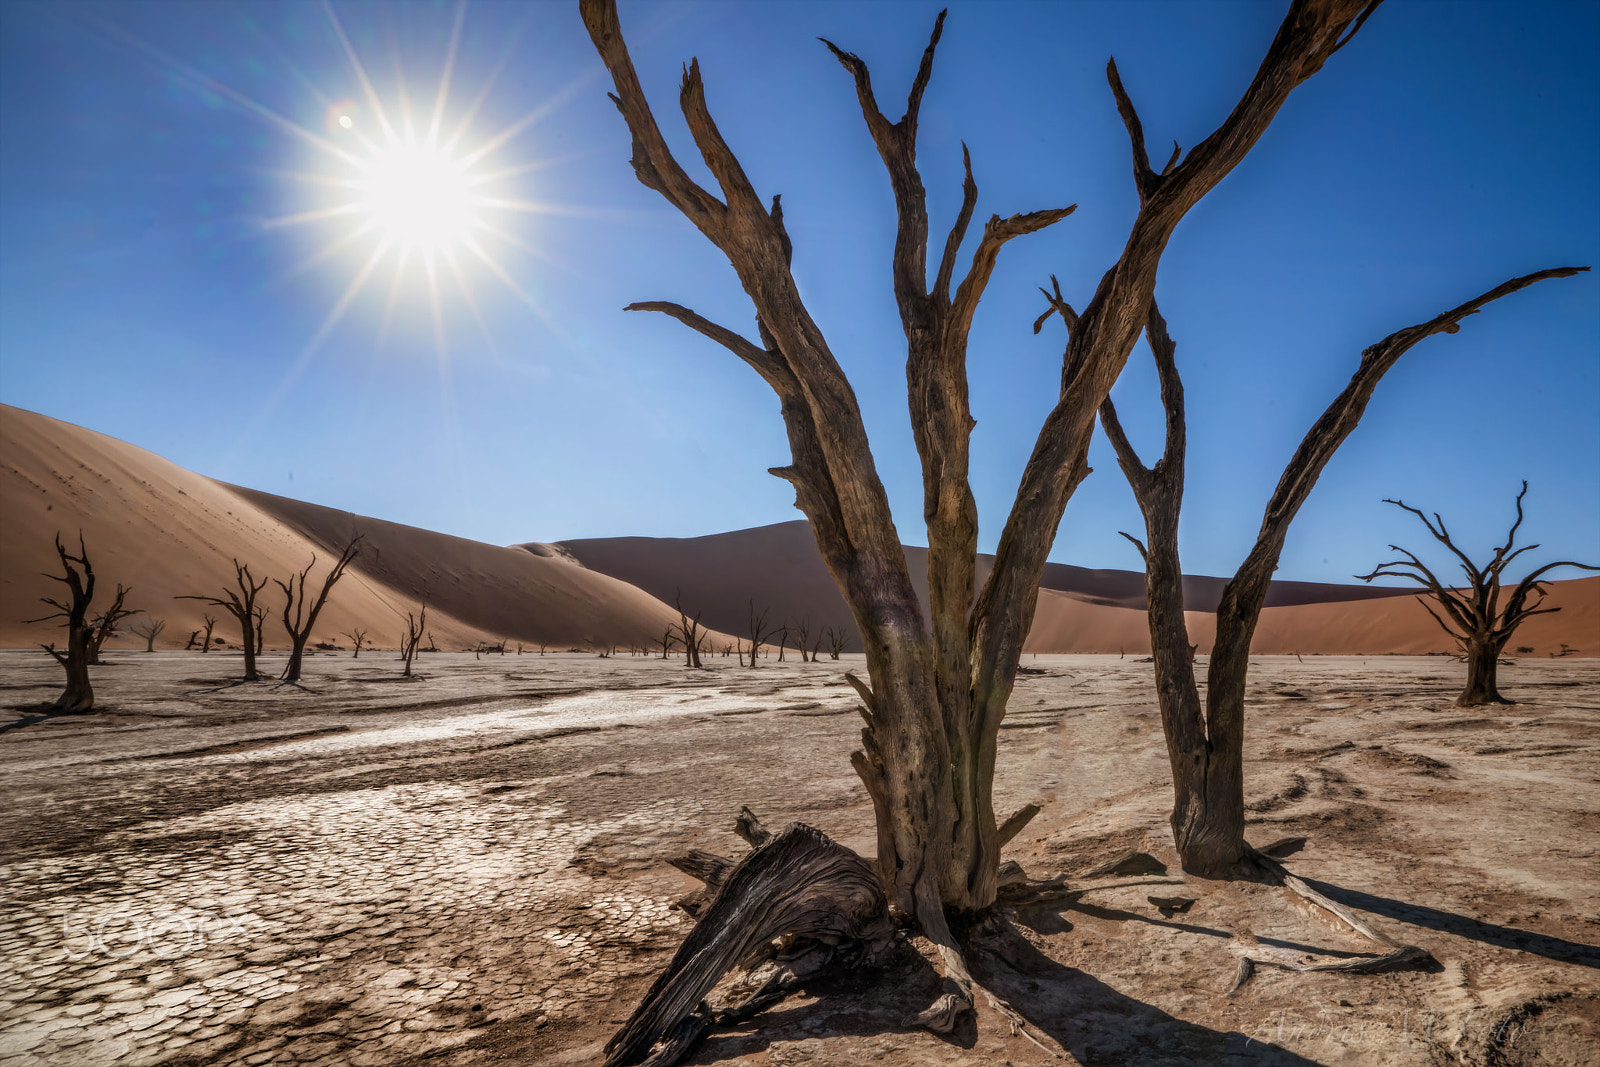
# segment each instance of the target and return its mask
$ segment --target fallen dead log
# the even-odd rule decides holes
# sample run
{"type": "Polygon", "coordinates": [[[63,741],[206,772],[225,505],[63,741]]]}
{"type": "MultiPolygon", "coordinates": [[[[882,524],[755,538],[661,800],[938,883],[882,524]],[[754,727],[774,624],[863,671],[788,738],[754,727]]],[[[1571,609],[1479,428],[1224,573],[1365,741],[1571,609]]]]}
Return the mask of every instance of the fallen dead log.
{"type": "MultiPolygon", "coordinates": [[[[755,959],[779,937],[837,943],[849,940],[887,947],[894,932],[877,873],[872,864],[810,826],[794,822],[749,853],[728,872],[713,900],[699,915],[698,922],[627,1023],[607,1042],[605,1067],[625,1067],[643,1062],[659,1067],[676,1062],[714,1021],[714,1012],[697,1012],[702,1002],[728,972],[755,959]],[[666,1043],[652,1056],[652,1048],[662,1041],[666,1043]]],[[[777,998],[765,996],[788,984],[781,963],[756,980],[759,968],[749,976],[755,987],[745,1004],[760,1000],[756,1010],[777,998]]]]}

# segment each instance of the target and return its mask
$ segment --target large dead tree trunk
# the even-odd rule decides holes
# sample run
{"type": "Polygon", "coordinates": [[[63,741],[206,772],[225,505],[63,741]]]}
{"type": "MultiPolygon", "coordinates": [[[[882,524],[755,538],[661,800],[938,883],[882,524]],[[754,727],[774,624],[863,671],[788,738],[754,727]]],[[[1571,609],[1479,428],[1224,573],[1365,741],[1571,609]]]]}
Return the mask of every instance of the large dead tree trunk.
{"type": "Polygon", "coordinates": [[[62,618],[68,634],[65,652],[56,649],[53,642],[42,646],[66,671],[65,689],[50,706],[49,711],[59,713],[80,713],[92,710],[95,701],[88,671],[90,656],[91,628],[87,620],[87,612],[94,596],[96,580],[80,530],[80,554],[72,557],[62,545],[59,533],[55,536],[55,546],[64,574],[47,576],[68,586],[67,602],[47,597],[41,601],[57,609],[53,614],[27,621],[31,623],[62,618]]]}
{"type": "MultiPolygon", "coordinates": [[[[1186,629],[1177,533],[1182,501],[1186,441],[1183,389],[1167,327],[1152,301],[1145,333],[1157,365],[1166,420],[1164,455],[1153,467],[1145,467],[1125,435],[1109,398],[1101,406],[1101,420],[1146,521],[1147,545],[1129,536],[1144,557],[1152,655],[1175,792],[1171,827],[1186,871],[1212,877],[1226,877],[1251,855],[1244,835],[1243,738],[1249,646],[1290,525],[1337,449],[1356,428],[1379,381],[1417,343],[1434,334],[1458,332],[1461,320],[1493,301],[1544,279],[1570,276],[1586,268],[1559,268],[1514,278],[1431,320],[1396,332],[1365,350],[1353,379],[1314,424],[1287,465],[1267,509],[1254,546],[1225,589],[1218,609],[1216,639],[1209,662],[1204,714],[1192,667],[1192,646],[1186,629]]],[[[1076,324],[1057,293],[1046,293],[1052,312],[1059,312],[1070,329],[1076,324]]]]}
{"type": "Polygon", "coordinates": [[[1480,568],[1455,544],[1438,512],[1430,519],[1420,510],[1397,500],[1385,500],[1419,517],[1434,538],[1457,558],[1469,584],[1463,589],[1448,589],[1416,555],[1393,544],[1388,547],[1406,558],[1383,563],[1369,574],[1356,576],[1366,582],[1380,576],[1404,577],[1424,588],[1440,609],[1436,611],[1421,597],[1417,598],[1439,625],[1459,643],[1467,662],[1467,681],[1456,705],[1469,708],[1493,703],[1512,704],[1497,688],[1497,668],[1500,655],[1519,625],[1533,615],[1560,611],[1560,607],[1541,608],[1546,592],[1544,574],[1561,566],[1600,571],[1600,567],[1569,561],[1554,562],[1534,570],[1515,585],[1502,610],[1499,600],[1504,569],[1518,556],[1540,546],[1536,544],[1515,548],[1515,538],[1524,518],[1522,503],[1529,485],[1524,481],[1516,499],[1516,516],[1504,545],[1497,548],[1492,561],[1480,568]]]}
{"type": "Polygon", "coordinates": [[[873,801],[878,828],[878,869],[889,905],[914,920],[941,949],[949,969],[966,973],[944,914],[984,912],[995,901],[1000,841],[991,799],[996,744],[1045,564],[1067,501],[1082,478],[1095,416],[1145,324],[1162,251],[1185,213],[1244,158],[1292,91],[1345,43],[1375,6],[1365,0],[1296,0],[1254,78],[1225,123],[1181,160],[1177,151],[1158,174],[1149,164],[1141,124],[1112,62],[1107,77],[1130,137],[1140,208],[1121,256],[1107,271],[1072,332],[1063,364],[1059,399],[1038,435],[985,586],[976,590],[977,512],[967,477],[970,415],[965,362],[968,331],[1003,244],[1066,218],[1071,207],[989,218],[959,284],[956,261],[978,198],[969,155],[961,209],[946,239],[931,288],[927,270],[928,216],[916,156],[917,117],[945,17],[940,15],[913,82],[902,119],[891,123],[878,108],[864,61],[828,43],[854,80],[863,116],[891,180],[899,220],[891,270],[906,341],[909,406],[924,477],[931,629],[925,622],[851,386],[801,297],[790,270],[791,247],[778,195],[766,204],[710,116],[697,60],[685,68],[679,102],[698,149],[723,192],[721,199],[696,183],[675,160],[652,114],[626,47],[612,0],[580,0],[581,15],[616,88],[613,97],[632,134],[634,171],[641,183],[661,194],[725,254],[755,307],[759,344],[670,301],[629,305],[668,314],[727,348],[761,375],[780,399],[793,462],[771,472],[789,481],[862,636],[871,685],[862,684],[867,726],[853,762],[873,801]]]}
{"type": "Polygon", "coordinates": [[[357,536],[346,545],[327,576],[316,598],[312,600],[306,592],[305,582],[316,562],[315,556],[306,568],[286,581],[274,579],[275,583],[285,592],[286,600],[282,615],[283,621],[291,641],[291,653],[282,677],[284,684],[297,684],[301,675],[304,650],[317,618],[333,587],[340,578],[349,564],[359,554],[362,537],[357,536]]]}
{"type": "MultiPolygon", "coordinates": [[[[235,583],[238,589],[224,589],[223,596],[183,595],[174,599],[192,599],[218,606],[233,616],[240,626],[244,665],[244,682],[260,681],[256,660],[260,652],[267,612],[266,605],[258,604],[256,598],[269,581],[266,577],[256,581],[247,565],[242,565],[235,557],[232,561],[236,572],[235,583]]],[[[210,644],[212,623],[207,615],[206,646],[210,644]]]]}

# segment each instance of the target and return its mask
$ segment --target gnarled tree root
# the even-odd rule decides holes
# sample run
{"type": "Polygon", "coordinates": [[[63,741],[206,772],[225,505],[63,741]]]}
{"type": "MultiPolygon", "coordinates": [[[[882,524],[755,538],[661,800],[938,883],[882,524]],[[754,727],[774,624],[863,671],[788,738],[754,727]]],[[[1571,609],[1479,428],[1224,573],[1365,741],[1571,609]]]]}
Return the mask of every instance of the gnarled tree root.
{"type": "MultiPolygon", "coordinates": [[[[699,913],[698,922],[625,1026],[607,1043],[605,1067],[623,1067],[647,1060],[654,1067],[664,1067],[679,1058],[716,1019],[716,1009],[701,1004],[728,971],[757,957],[779,936],[835,943],[850,940],[886,945],[894,932],[874,865],[810,826],[793,822],[726,871],[714,899],[699,913]],[[653,1056],[650,1049],[665,1038],[666,1044],[653,1056]]],[[[756,988],[738,1004],[756,1010],[787,992],[799,971],[772,960],[776,965],[757,981],[760,968],[747,976],[756,988]]]]}
{"type": "MultiPolygon", "coordinates": [[[[1266,850],[1251,852],[1247,860],[1266,872],[1298,896],[1339,919],[1360,935],[1382,947],[1387,951],[1370,955],[1324,961],[1314,961],[1297,952],[1257,943],[1251,938],[1237,949],[1241,956],[1234,982],[1225,995],[1234,995],[1252,976],[1257,965],[1302,972],[1380,973],[1428,964],[1433,961],[1431,954],[1418,946],[1401,944],[1379,931],[1349,909],[1315,890],[1290,872],[1269,853],[1284,854],[1277,843],[1266,850]]],[[[1296,845],[1303,845],[1305,839],[1296,839],[1296,845]]]]}

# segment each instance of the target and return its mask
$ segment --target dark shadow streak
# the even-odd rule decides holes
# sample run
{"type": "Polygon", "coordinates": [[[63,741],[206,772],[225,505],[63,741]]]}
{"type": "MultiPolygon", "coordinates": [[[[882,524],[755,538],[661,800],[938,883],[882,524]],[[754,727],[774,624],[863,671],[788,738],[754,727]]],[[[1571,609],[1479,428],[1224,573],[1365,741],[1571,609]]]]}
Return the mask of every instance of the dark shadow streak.
{"type": "Polygon", "coordinates": [[[1306,878],[1305,882],[1317,891],[1342,904],[1387,917],[1397,921],[1436,930],[1504,948],[1532,953],[1549,959],[1600,969],[1600,948],[1555,937],[1494,924],[1421,905],[1403,902],[1329,884],[1306,878]]]}
{"type": "Polygon", "coordinates": [[[1237,1031],[1223,1032],[1180,1019],[1125,994],[1079,970],[1062,965],[1041,952],[1009,926],[995,934],[983,951],[971,955],[977,977],[1035,1026],[1059,1043],[1084,1067],[1124,1067],[1133,1062],[1145,1067],[1176,1067],[1223,1062],[1240,1067],[1314,1067],[1315,1061],[1237,1031]]]}

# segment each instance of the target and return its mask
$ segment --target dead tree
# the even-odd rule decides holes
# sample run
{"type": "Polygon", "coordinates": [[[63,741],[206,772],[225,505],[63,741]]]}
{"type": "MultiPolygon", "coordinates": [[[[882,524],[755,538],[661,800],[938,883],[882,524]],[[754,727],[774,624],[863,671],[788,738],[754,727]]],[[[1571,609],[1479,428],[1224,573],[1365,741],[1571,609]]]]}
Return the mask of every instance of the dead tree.
{"type": "Polygon", "coordinates": [[[206,613],[202,618],[203,626],[203,636],[200,649],[203,654],[208,652],[212,644],[213,632],[218,619],[206,613]]]}
{"type": "MultiPolygon", "coordinates": [[[[190,595],[179,596],[174,599],[191,599],[218,606],[231,615],[241,627],[241,646],[244,658],[244,682],[260,681],[255,658],[260,654],[264,635],[264,626],[268,611],[266,605],[257,602],[258,595],[266,586],[268,579],[255,580],[248,566],[234,559],[236,589],[224,588],[222,596],[190,595]]],[[[209,647],[214,620],[206,616],[205,647],[209,647]]]]}
{"type": "Polygon", "coordinates": [[[661,659],[665,660],[669,659],[671,651],[676,642],[675,634],[677,629],[676,624],[668,624],[660,640],[661,648],[661,659]]]}
{"type": "MultiPolygon", "coordinates": [[[[684,647],[687,667],[697,669],[702,667],[700,655],[705,638],[700,622],[701,613],[696,613],[691,619],[681,604],[681,590],[675,598],[674,604],[679,615],[677,630],[684,647]]],[[[669,627],[669,638],[672,631],[669,627]]]]}
{"type": "Polygon", "coordinates": [[[353,644],[353,654],[352,658],[358,658],[362,647],[366,643],[368,634],[366,630],[360,629],[353,629],[352,631],[346,632],[342,635],[350,639],[353,644]]]}
{"type": "Polygon", "coordinates": [[[55,536],[55,547],[64,571],[63,575],[45,574],[49,578],[68,586],[68,599],[64,601],[48,597],[41,598],[42,602],[58,610],[49,615],[26,621],[32,623],[62,618],[67,631],[67,646],[64,652],[56,649],[53,642],[40,646],[66,670],[65,689],[47,709],[54,713],[82,713],[93,709],[94,697],[88,672],[92,631],[86,614],[94,596],[96,580],[80,530],[80,555],[73,557],[62,545],[59,533],[55,536]]]}
{"type": "MultiPolygon", "coordinates": [[[[1152,467],[1144,466],[1120,425],[1114,405],[1108,398],[1101,407],[1101,420],[1144,517],[1147,543],[1125,533],[1144,559],[1152,658],[1175,792],[1171,825],[1185,871],[1217,878],[1256,865],[1244,836],[1243,731],[1250,644],[1290,525],[1329,461],[1358,424],[1378,383],[1406,352],[1428,336],[1459,331],[1461,320],[1490,302],[1547,278],[1570,276],[1576,269],[1562,268],[1516,278],[1426,322],[1397,331],[1364,351],[1355,375],[1308,432],[1288,464],[1266,509],[1255,544],[1224,590],[1217,612],[1216,636],[1208,667],[1204,705],[1194,677],[1194,649],[1186,627],[1177,533],[1182,502],[1186,444],[1184,394],[1172,340],[1153,300],[1144,332],[1157,366],[1166,424],[1164,453],[1152,467]]],[[[1058,292],[1045,294],[1051,306],[1036,326],[1052,313],[1059,313],[1071,331],[1078,325],[1058,292]]]]}
{"type": "Polygon", "coordinates": [[[331,591],[349,564],[359,554],[362,537],[357,536],[348,543],[327,575],[319,592],[313,601],[306,591],[305,583],[316,562],[315,555],[306,568],[286,581],[278,579],[272,579],[284,592],[286,600],[281,617],[291,641],[291,653],[282,677],[283,684],[298,684],[301,673],[304,650],[317,618],[331,591]]]}
{"type": "Polygon", "coordinates": [[[407,613],[407,629],[401,645],[401,657],[404,662],[403,677],[412,677],[412,666],[424,632],[426,616],[426,606],[424,603],[417,614],[407,613]]]}
{"type": "Polygon", "coordinates": [[[118,633],[120,624],[123,619],[139,612],[124,608],[125,597],[131,591],[118,584],[116,594],[110,607],[90,622],[89,651],[89,666],[100,665],[100,652],[106,640],[118,633]]]}
{"type": "Polygon", "coordinates": [[[770,607],[764,608],[757,614],[752,600],[748,602],[749,608],[747,624],[747,631],[751,639],[750,659],[749,666],[753,668],[757,665],[757,657],[762,644],[772,636],[773,632],[767,627],[767,618],[770,612],[770,607]]]}
{"type": "MultiPolygon", "coordinates": [[[[635,175],[695,225],[727,258],[756,311],[757,342],[671,302],[635,303],[629,309],[663,312],[731,350],[778,394],[793,461],[771,472],[789,481],[863,639],[871,685],[860,683],[867,726],[853,762],[873,801],[878,831],[877,872],[885,899],[937,945],[954,989],[920,1018],[925,1025],[947,1031],[972,1003],[975,985],[945,916],[987,912],[996,899],[1002,832],[991,805],[996,745],[1045,564],[1067,501],[1083,478],[1096,412],[1122,369],[1146,321],[1161,255],[1178,222],[1247,155],[1292,92],[1348,41],[1376,6],[1368,0],[1294,0],[1249,87],[1221,126],[1186,156],[1177,150],[1159,171],[1150,166],[1141,122],[1112,62],[1107,79],[1130,138],[1139,209],[1119,258],[1107,270],[1069,338],[1056,404],[1039,432],[984,587],[976,589],[977,511],[969,482],[970,411],[965,363],[968,331],[1003,244],[1061,221],[1073,207],[989,218],[958,283],[957,259],[978,199],[968,153],[962,203],[929,286],[927,202],[916,162],[918,114],[945,16],[937,20],[898,123],[881,112],[863,60],[824,41],[853,78],[867,127],[890,176],[899,224],[891,263],[895,296],[907,342],[910,419],[924,474],[930,626],[925,623],[854,392],[795,284],[780,197],[763,200],[711,117],[697,60],[684,69],[679,102],[699,151],[721,189],[721,198],[699,185],[676,160],[652,114],[622,36],[613,0],[579,0],[582,17],[615,86],[614,100],[631,133],[635,175]]],[[[827,927],[829,901],[818,895],[804,917],[817,928],[827,927]]],[[[609,1062],[635,1063],[641,1040],[636,1032],[609,1062]]],[[[670,968],[634,1019],[654,1013],[657,993],[674,985],[670,968]]],[[[744,908],[730,882],[713,907],[744,908]]]]}
{"type": "Polygon", "coordinates": [[[794,628],[803,662],[809,662],[810,658],[809,646],[810,626],[809,617],[805,617],[794,628]]]}
{"type": "Polygon", "coordinates": [[[201,631],[195,630],[190,633],[184,649],[186,651],[191,650],[198,642],[201,631]]]}
{"type": "Polygon", "coordinates": [[[147,621],[143,622],[130,624],[129,630],[137,636],[144,638],[147,642],[146,653],[154,652],[154,642],[164,630],[166,626],[166,621],[147,616],[147,621]]]}
{"type": "Polygon", "coordinates": [[[825,631],[830,651],[830,659],[839,660],[842,653],[845,649],[846,641],[845,631],[838,628],[830,627],[825,631]]]}
{"type": "Polygon", "coordinates": [[[1467,661],[1467,684],[1455,703],[1462,707],[1515,703],[1497,691],[1497,660],[1516,629],[1530,616],[1558,611],[1559,607],[1541,608],[1546,592],[1546,573],[1561,566],[1600,571],[1600,567],[1569,561],[1554,562],[1537,568],[1514,585],[1502,608],[1499,601],[1504,569],[1519,555],[1540,547],[1536,544],[1514,548],[1516,534],[1524,519],[1522,503],[1529,486],[1525,480],[1516,499],[1516,518],[1503,545],[1495,549],[1494,557],[1481,568],[1455,545],[1441,516],[1435,512],[1432,521],[1420,510],[1395,499],[1385,501],[1418,516],[1433,537],[1459,560],[1468,585],[1458,589],[1447,588],[1415,554],[1394,544],[1388,547],[1405,558],[1383,563],[1369,574],[1356,576],[1365,582],[1381,576],[1406,578],[1427,590],[1418,600],[1441,627],[1456,640],[1467,661]],[[1438,612],[1427,604],[1427,598],[1436,601],[1438,612]]]}

